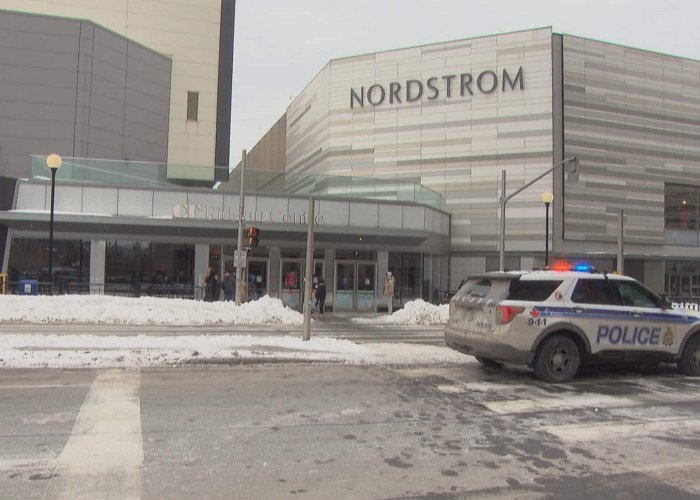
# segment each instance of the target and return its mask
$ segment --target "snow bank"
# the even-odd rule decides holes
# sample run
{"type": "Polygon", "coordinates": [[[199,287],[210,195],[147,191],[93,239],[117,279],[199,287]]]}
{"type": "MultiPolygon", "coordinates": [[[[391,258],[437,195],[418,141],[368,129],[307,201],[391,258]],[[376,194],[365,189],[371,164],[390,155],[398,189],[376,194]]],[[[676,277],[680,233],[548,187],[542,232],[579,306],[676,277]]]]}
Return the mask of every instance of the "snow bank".
{"type": "Polygon", "coordinates": [[[9,334],[0,336],[0,368],[24,368],[41,367],[64,368],[153,368],[212,362],[223,363],[294,361],[333,362],[365,365],[397,364],[470,363],[471,359],[444,346],[437,346],[402,344],[357,344],[347,340],[313,336],[308,342],[293,336],[267,337],[244,335],[154,336],[70,335],[9,334]]]}
{"type": "Polygon", "coordinates": [[[374,318],[353,318],[353,322],[361,323],[407,325],[425,325],[446,324],[449,318],[449,305],[447,304],[437,306],[419,299],[405,304],[403,308],[395,312],[391,315],[385,315],[374,318]]]}
{"type": "MultiPolygon", "coordinates": [[[[0,322],[83,324],[146,325],[303,325],[303,314],[284,306],[280,300],[268,296],[237,306],[231,302],[206,302],[184,299],[145,297],[137,298],[93,295],[30,296],[0,295],[0,322]]],[[[378,324],[407,325],[428,325],[443,324],[448,321],[449,305],[436,306],[419,299],[405,304],[403,308],[390,315],[381,315],[370,318],[352,318],[353,322],[378,324]]]]}
{"type": "Polygon", "coordinates": [[[231,302],[206,302],[183,299],[144,297],[138,298],[91,295],[35,296],[0,295],[0,322],[136,325],[213,325],[220,324],[243,325],[271,325],[275,324],[296,325],[303,324],[303,315],[283,305],[281,300],[265,296],[255,301],[245,303],[238,306],[231,302]]]}

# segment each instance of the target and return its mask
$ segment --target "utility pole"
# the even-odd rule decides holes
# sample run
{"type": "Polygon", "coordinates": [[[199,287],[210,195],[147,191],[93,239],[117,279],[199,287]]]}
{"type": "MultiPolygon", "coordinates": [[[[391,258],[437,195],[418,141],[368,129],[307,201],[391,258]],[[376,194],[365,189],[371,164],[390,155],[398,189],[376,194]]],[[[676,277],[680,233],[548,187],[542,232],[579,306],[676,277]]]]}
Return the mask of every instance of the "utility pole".
{"type": "Polygon", "coordinates": [[[303,310],[304,318],[304,327],[303,340],[306,341],[310,340],[311,309],[312,309],[311,298],[313,286],[313,249],[314,239],[313,228],[315,215],[314,212],[314,198],[310,197],[309,201],[306,260],[304,298],[304,306],[303,310]]]}
{"type": "Polygon", "coordinates": [[[624,274],[624,212],[622,209],[618,214],[618,229],[617,262],[617,272],[620,274],[624,274]]]}
{"type": "Polygon", "coordinates": [[[243,250],[244,205],[244,179],[246,160],[246,151],[245,148],[242,152],[240,179],[239,210],[238,221],[237,244],[237,249],[234,256],[234,263],[236,270],[236,278],[235,305],[240,306],[242,298],[242,292],[244,269],[246,266],[245,252],[243,250]]]}

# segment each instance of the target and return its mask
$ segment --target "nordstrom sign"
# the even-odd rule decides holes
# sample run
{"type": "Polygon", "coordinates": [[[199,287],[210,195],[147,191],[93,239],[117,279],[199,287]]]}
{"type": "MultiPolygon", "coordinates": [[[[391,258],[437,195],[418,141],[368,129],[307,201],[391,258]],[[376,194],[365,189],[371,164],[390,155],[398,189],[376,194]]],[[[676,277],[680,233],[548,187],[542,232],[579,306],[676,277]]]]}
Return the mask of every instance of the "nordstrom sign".
{"type": "Polygon", "coordinates": [[[362,86],[358,89],[350,88],[350,108],[363,107],[367,104],[377,106],[386,103],[392,105],[420,101],[424,96],[429,101],[443,96],[447,99],[455,97],[472,96],[476,93],[489,94],[498,90],[502,92],[520,90],[524,89],[523,67],[519,67],[516,71],[509,72],[505,67],[500,73],[492,70],[485,70],[477,75],[470,73],[453,74],[430,77],[424,80],[412,79],[403,82],[375,83],[367,87],[362,86]]]}

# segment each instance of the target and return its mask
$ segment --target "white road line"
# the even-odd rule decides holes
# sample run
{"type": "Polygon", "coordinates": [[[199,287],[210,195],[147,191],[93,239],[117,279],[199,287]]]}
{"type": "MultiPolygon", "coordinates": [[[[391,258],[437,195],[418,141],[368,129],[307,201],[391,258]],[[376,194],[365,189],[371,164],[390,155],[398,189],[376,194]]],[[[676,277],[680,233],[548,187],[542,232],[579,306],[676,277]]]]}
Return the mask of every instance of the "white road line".
{"type": "Polygon", "coordinates": [[[567,394],[560,397],[539,398],[531,399],[499,400],[480,402],[484,406],[495,413],[502,414],[533,412],[571,409],[625,407],[638,405],[641,403],[630,398],[593,393],[589,394],[567,394]]]}
{"type": "Polygon", "coordinates": [[[667,437],[671,435],[680,435],[684,436],[695,435],[700,431],[700,419],[683,417],[648,420],[632,420],[628,419],[623,423],[608,422],[550,426],[540,428],[566,442],[574,442],[609,441],[641,436],[646,437],[657,435],[667,437]]]}
{"type": "Polygon", "coordinates": [[[143,450],[140,409],[140,372],[110,370],[97,375],[79,412],[71,436],[56,463],[55,476],[49,484],[44,498],[86,499],[99,498],[141,499],[143,450]]]}

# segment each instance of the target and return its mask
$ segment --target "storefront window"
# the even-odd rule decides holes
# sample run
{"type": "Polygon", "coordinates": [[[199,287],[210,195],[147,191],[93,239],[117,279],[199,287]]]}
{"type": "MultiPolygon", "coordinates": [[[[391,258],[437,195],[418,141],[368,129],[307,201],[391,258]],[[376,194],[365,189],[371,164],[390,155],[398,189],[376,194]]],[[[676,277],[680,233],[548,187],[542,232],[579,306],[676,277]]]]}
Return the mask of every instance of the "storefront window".
{"type": "Polygon", "coordinates": [[[696,262],[676,262],[670,261],[666,263],[666,287],[665,291],[668,296],[672,298],[700,298],[700,263],[696,262]]]}
{"type": "Polygon", "coordinates": [[[418,253],[406,253],[390,252],[388,260],[388,270],[392,272],[396,279],[395,290],[395,299],[403,303],[404,302],[423,297],[422,270],[422,254],[418,253]]]}
{"type": "Polygon", "coordinates": [[[692,186],[671,184],[665,184],[665,206],[664,210],[665,218],[665,227],[673,229],[690,230],[697,230],[700,225],[698,224],[699,218],[699,210],[700,188],[692,186]]]}
{"type": "MultiPolygon", "coordinates": [[[[89,282],[90,271],[89,266],[90,242],[84,241],[54,240],[53,259],[52,264],[55,284],[61,293],[68,292],[78,284],[89,282]]],[[[9,280],[13,282],[23,278],[30,278],[42,281],[50,281],[48,274],[49,248],[48,240],[20,238],[12,239],[8,265],[9,280]]]]}
{"type": "Polygon", "coordinates": [[[152,295],[189,295],[188,291],[184,289],[178,292],[175,285],[193,285],[194,261],[194,245],[155,243],[140,241],[111,240],[107,242],[105,261],[105,293],[131,295],[147,294],[152,295]]]}

